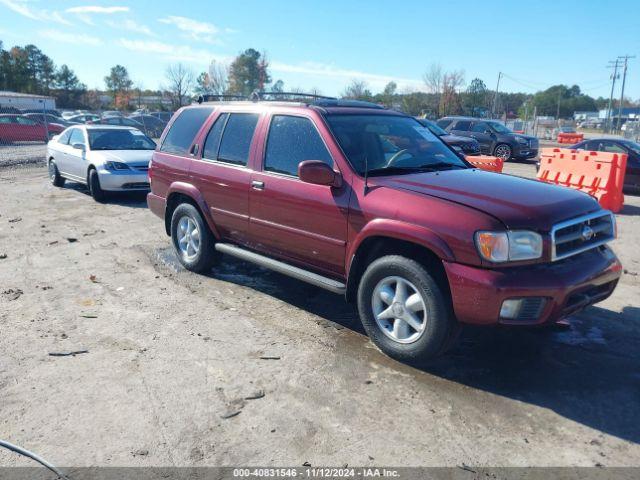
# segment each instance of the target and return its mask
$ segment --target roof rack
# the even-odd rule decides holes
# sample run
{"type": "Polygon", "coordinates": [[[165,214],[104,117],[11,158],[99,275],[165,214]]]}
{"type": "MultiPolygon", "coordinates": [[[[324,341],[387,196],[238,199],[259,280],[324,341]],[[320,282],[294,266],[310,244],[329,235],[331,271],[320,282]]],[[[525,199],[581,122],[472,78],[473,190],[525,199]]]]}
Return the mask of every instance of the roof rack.
{"type": "Polygon", "coordinates": [[[259,102],[263,101],[284,102],[297,102],[308,105],[318,107],[348,107],[361,108],[384,109],[384,107],[375,103],[365,101],[346,99],[340,99],[333,97],[301,92],[268,92],[255,90],[250,96],[241,95],[219,94],[206,94],[200,95],[197,99],[197,103],[221,101],[244,101],[259,102]]]}
{"type": "Polygon", "coordinates": [[[268,97],[276,97],[274,98],[281,101],[284,100],[290,100],[294,101],[303,98],[307,98],[315,100],[338,100],[334,97],[332,97],[314,94],[301,92],[272,92],[254,91],[251,95],[251,100],[256,101],[261,101],[268,100],[267,96],[268,97]]]}

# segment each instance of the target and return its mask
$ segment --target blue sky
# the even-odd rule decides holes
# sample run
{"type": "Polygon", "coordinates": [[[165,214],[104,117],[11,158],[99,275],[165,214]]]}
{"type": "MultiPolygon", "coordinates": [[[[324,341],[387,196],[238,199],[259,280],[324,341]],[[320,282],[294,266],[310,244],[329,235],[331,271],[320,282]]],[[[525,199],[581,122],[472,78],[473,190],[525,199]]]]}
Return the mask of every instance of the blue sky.
{"type": "Polygon", "coordinates": [[[205,1],[127,0],[110,2],[90,0],[0,0],[0,37],[7,46],[34,43],[59,64],[67,63],[90,88],[104,88],[103,78],[113,64],[125,65],[134,81],[154,90],[163,84],[164,71],[170,63],[183,62],[198,72],[204,71],[211,60],[227,62],[244,49],[251,47],[268,52],[273,79],[282,79],[287,87],[318,88],[325,94],[339,94],[352,79],[365,80],[375,93],[391,80],[398,82],[400,91],[425,89],[421,77],[431,63],[440,63],[444,69],[463,69],[467,84],[477,76],[494,89],[499,70],[509,75],[501,81],[501,90],[533,92],[558,83],[577,84],[590,95],[608,97],[610,86],[607,62],[622,54],[639,55],[630,62],[626,91],[632,99],[640,99],[640,3],[636,0],[608,1],[466,1],[363,1],[333,0],[311,1],[205,1]]]}

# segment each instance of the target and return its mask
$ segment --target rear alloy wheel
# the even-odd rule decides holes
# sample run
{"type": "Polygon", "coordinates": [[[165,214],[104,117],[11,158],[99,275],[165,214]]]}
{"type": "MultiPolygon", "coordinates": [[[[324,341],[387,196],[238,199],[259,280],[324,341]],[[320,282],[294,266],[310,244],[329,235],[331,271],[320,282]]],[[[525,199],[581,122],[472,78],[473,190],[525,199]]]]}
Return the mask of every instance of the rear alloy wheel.
{"type": "Polygon", "coordinates": [[[102,202],[106,200],[107,193],[101,188],[98,172],[94,169],[91,169],[89,173],[88,184],[90,192],[95,201],[102,202]]]}
{"type": "Polygon", "coordinates": [[[53,186],[58,187],[63,187],[65,183],[65,179],[60,176],[57,166],[54,160],[50,160],[48,166],[48,171],[50,180],[53,186]]]}
{"type": "Polygon", "coordinates": [[[196,272],[208,272],[217,262],[221,255],[214,249],[215,239],[197,208],[190,204],[182,203],[174,210],[171,221],[171,234],[172,242],[180,263],[188,270],[196,272]]]}
{"type": "Polygon", "coordinates": [[[371,263],[363,275],[358,290],[358,309],[364,328],[371,339],[383,352],[396,359],[412,363],[423,363],[443,353],[452,344],[451,340],[458,331],[456,322],[448,298],[432,275],[420,263],[402,256],[390,255],[378,259],[371,263]]]}
{"type": "Polygon", "coordinates": [[[510,146],[506,144],[500,144],[495,147],[494,151],[494,155],[502,159],[506,162],[510,159],[512,154],[512,150],[510,146]]]}

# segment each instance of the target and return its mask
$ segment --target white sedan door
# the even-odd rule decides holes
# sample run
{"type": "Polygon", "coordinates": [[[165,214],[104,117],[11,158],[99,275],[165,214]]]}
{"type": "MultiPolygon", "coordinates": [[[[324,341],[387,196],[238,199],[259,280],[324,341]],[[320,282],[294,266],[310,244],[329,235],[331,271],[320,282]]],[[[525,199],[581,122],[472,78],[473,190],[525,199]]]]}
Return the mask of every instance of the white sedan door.
{"type": "Polygon", "coordinates": [[[87,144],[84,132],[81,128],[75,128],[72,132],[66,149],[66,153],[68,164],[68,173],[82,181],[86,181],[87,165],[86,157],[87,144]],[[85,149],[74,148],[74,145],[83,145],[85,149]]]}

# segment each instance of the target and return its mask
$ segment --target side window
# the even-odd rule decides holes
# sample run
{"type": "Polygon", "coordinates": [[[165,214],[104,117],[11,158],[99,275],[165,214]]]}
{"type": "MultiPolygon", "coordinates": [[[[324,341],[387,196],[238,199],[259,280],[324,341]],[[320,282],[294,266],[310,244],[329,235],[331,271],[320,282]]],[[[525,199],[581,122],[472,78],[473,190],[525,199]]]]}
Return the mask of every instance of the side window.
{"type": "Polygon", "coordinates": [[[254,132],[259,116],[258,114],[248,113],[232,113],[227,120],[218,153],[218,160],[224,162],[241,165],[246,165],[248,161],[250,147],[254,132]]]}
{"type": "Polygon", "coordinates": [[[462,120],[460,120],[453,126],[453,130],[464,131],[468,131],[470,127],[471,123],[470,121],[462,120]]]}
{"type": "Polygon", "coordinates": [[[485,132],[490,130],[488,125],[484,122],[479,122],[474,124],[471,131],[475,132],[480,133],[485,133],[485,132]]]}
{"type": "Polygon", "coordinates": [[[17,123],[25,125],[32,126],[36,125],[38,124],[34,121],[26,117],[16,117],[17,121],[17,123]]]}
{"type": "Polygon", "coordinates": [[[436,122],[437,125],[442,128],[445,129],[452,123],[452,120],[450,119],[441,119],[436,122]]]}
{"type": "Polygon", "coordinates": [[[85,144],[85,141],[83,133],[81,129],[73,129],[69,140],[69,145],[73,145],[77,143],[81,144],[85,144]]]}
{"type": "Polygon", "coordinates": [[[196,107],[183,110],[173,123],[162,144],[159,151],[179,155],[186,155],[192,143],[195,136],[205,121],[213,111],[213,107],[196,107]]]}
{"type": "Polygon", "coordinates": [[[264,166],[264,170],[296,176],[299,163],[305,160],[320,160],[333,167],[333,161],[321,137],[311,120],[302,117],[275,115],[272,119],[268,136],[264,166]]]}
{"type": "Polygon", "coordinates": [[[71,133],[74,129],[70,129],[63,132],[58,138],[57,142],[60,144],[68,144],[70,137],[71,133]]]}
{"type": "Polygon", "coordinates": [[[228,113],[221,113],[211,128],[206,138],[202,156],[206,159],[217,160],[223,128],[229,115],[228,113]]]}
{"type": "Polygon", "coordinates": [[[603,142],[603,152],[620,153],[626,153],[625,149],[615,143],[610,141],[605,141],[607,142],[603,142]]]}

